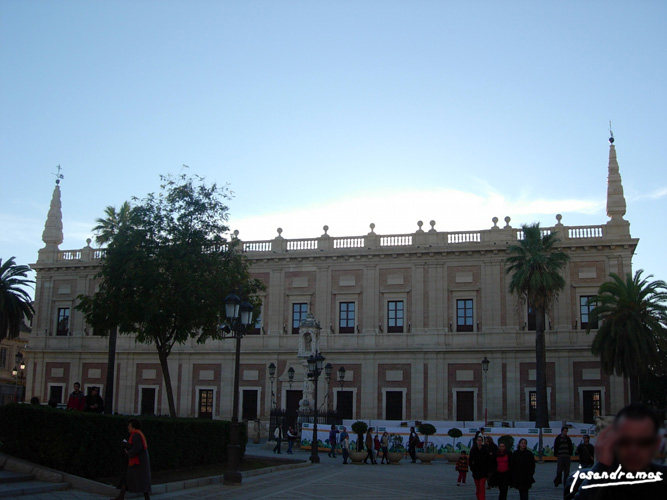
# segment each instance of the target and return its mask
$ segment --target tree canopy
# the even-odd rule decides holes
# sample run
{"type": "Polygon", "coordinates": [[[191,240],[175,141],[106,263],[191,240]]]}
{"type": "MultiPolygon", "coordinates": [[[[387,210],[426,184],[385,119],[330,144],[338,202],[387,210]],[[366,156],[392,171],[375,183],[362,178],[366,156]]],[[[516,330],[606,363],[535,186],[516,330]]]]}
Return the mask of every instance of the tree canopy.
{"type": "Polygon", "coordinates": [[[106,333],[116,326],[120,334],[135,334],[137,341],[155,345],[162,368],[171,416],[176,413],[167,359],[174,345],[195,337],[200,344],[211,338],[221,338],[219,327],[224,321],[224,299],[227,294],[239,290],[252,301],[257,301],[255,295],[264,285],[250,277],[248,262],[238,247],[238,239],[228,236],[228,208],[225,202],[229,197],[228,191],[213,184],[208,186],[200,177],[162,177],[161,192],[151,193],[142,199],[135,198],[131,205],[117,213],[107,213],[107,218],[123,214],[123,222],[109,226],[99,221],[97,228],[109,243],[102,261],[98,277],[102,279],[98,292],[91,297],[81,296],[79,308],[84,312],[89,325],[106,333]]]}
{"type": "Polygon", "coordinates": [[[32,286],[36,282],[28,278],[28,274],[31,270],[29,266],[16,264],[14,256],[4,262],[0,258],[0,341],[6,337],[13,338],[19,337],[21,325],[24,319],[30,321],[34,314],[31,298],[26,289],[32,286]]]}
{"type": "Polygon", "coordinates": [[[592,353],[600,358],[601,366],[606,373],[619,375],[631,379],[631,398],[635,401],[639,400],[639,379],[661,371],[667,351],[667,284],[661,280],[650,281],[652,275],[642,278],[643,270],[638,270],[634,275],[627,273],[624,279],[614,273],[609,274],[611,279],[600,286],[597,294],[592,300],[593,308],[590,313],[590,323],[599,325],[592,344],[592,353]]]}

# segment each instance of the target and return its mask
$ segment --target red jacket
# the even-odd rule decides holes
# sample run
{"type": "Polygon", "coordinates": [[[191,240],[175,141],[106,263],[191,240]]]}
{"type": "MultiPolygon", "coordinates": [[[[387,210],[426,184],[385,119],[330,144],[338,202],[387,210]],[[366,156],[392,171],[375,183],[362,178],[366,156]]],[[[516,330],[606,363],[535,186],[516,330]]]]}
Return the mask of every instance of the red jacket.
{"type": "Polygon", "coordinates": [[[84,411],[86,402],[84,393],[80,390],[79,393],[71,393],[68,400],[67,407],[68,410],[84,411]]]}

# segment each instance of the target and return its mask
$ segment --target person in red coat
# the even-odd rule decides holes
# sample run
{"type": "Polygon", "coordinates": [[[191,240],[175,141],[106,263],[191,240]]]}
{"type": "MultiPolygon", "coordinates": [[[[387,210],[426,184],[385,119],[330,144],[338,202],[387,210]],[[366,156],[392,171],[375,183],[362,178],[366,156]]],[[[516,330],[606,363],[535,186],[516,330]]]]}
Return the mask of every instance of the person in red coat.
{"type": "Polygon", "coordinates": [[[130,419],[128,423],[129,440],[123,442],[123,446],[128,458],[128,465],[119,485],[120,493],[114,500],[124,500],[126,491],[136,493],[144,493],[144,500],[150,500],[151,486],[151,475],[147,441],[141,430],[141,422],[136,419],[130,419]]]}
{"type": "Polygon", "coordinates": [[[84,393],[80,389],[80,385],[77,381],[74,385],[74,391],[70,395],[68,399],[67,410],[84,411],[86,406],[86,401],[84,393]]]}

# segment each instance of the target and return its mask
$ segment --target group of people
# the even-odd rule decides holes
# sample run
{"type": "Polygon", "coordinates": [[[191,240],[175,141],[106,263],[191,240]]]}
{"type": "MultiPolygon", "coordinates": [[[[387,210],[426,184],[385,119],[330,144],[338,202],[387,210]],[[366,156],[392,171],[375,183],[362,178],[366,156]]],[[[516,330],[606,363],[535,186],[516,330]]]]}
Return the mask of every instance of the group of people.
{"type": "Polygon", "coordinates": [[[517,448],[514,452],[508,450],[505,442],[500,442],[496,445],[490,436],[485,437],[479,432],[468,457],[466,450],[462,450],[455,469],[458,473],[457,486],[465,485],[468,469],[472,472],[476,493],[477,500],[485,500],[486,496],[487,480],[489,488],[497,487],[499,491],[499,500],[506,500],[510,486],[519,490],[520,500],[527,500],[529,490],[534,482],[535,462],[533,453],[527,446],[527,439],[521,438],[518,443],[517,448]]]}
{"type": "Polygon", "coordinates": [[[80,390],[80,385],[77,381],[74,385],[74,390],[70,395],[68,399],[67,406],[68,410],[93,412],[94,413],[103,413],[104,409],[104,403],[103,399],[99,393],[99,387],[93,387],[91,389],[90,394],[86,395],[80,390]]]}
{"type": "MultiPolygon", "coordinates": [[[[282,424],[279,424],[274,431],[274,438],[277,444],[272,451],[277,454],[282,454],[282,448],[283,433],[284,433],[282,424]]],[[[289,427],[284,437],[286,437],[288,443],[287,454],[293,454],[293,444],[297,437],[297,433],[291,425],[289,427]]]]}

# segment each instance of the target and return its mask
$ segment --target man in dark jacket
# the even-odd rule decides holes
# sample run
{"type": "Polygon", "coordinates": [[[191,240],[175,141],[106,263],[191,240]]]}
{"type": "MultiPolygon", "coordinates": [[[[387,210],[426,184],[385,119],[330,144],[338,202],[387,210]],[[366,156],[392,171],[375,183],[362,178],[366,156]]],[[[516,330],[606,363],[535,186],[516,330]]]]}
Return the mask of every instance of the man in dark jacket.
{"type": "Polygon", "coordinates": [[[589,468],[593,466],[594,462],[594,446],[590,442],[590,437],[584,434],[582,443],[578,445],[576,453],[579,457],[579,463],[582,468],[589,468]]]}
{"type": "Polygon", "coordinates": [[[98,387],[92,387],[91,392],[86,398],[86,411],[90,412],[99,413],[103,413],[104,407],[104,402],[102,397],[100,396],[98,387]]]}
{"type": "Polygon", "coordinates": [[[568,428],[564,426],[561,429],[561,434],[555,438],[553,450],[554,450],[554,454],[557,458],[557,469],[556,476],[554,480],[554,484],[557,488],[562,483],[564,483],[569,475],[571,457],[574,451],[574,447],[572,441],[568,435],[568,428]]]}
{"type": "Polygon", "coordinates": [[[659,432],[660,420],[653,410],[642,404],[634,403],[620,410],[615,417],[614,424],[606,428],[599,434],[596,444],[597,461],[589,471],[577,471],[574,475],[574,481],[568,490],[573,491],[580,487],[575,500],[620,500],[667,499],[667,467],[653,463],[653,459],[660,446],[659,432]]]}

